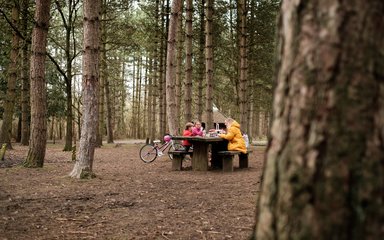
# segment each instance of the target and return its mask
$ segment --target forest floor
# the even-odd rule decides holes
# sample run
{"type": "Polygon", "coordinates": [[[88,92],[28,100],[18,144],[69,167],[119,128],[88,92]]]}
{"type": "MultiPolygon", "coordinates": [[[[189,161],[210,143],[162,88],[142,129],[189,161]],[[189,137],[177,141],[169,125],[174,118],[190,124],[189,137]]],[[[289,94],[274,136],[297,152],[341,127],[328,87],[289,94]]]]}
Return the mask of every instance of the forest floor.
{"type": "Polygon", "coordinates": [[[138,152],[143,143],[132,141],[110,144],[106,144],[96,150],[93,168],[96,178],[89,180],[72,179],[68,176],[74,166],[71,160],[71,152],[62,152],[63,145],[48,143],[44,168],[30,169],[19,166],[28,153],[28,147],[13,144],[14,149],[6,152],[5,160],[0,162],[0,239],[156,239],[248,239],[252,233],[265,147],[253,146],[254,151],[250,156],[249,169],[238,169],[236,159],[234,173],[224,173],[219,170],[211,170],[207,172],[192,172],[190,159],[183,162],[183,171],[171,171],[171,160],[165,155],[146,165],[139,159],[138,152]]]}

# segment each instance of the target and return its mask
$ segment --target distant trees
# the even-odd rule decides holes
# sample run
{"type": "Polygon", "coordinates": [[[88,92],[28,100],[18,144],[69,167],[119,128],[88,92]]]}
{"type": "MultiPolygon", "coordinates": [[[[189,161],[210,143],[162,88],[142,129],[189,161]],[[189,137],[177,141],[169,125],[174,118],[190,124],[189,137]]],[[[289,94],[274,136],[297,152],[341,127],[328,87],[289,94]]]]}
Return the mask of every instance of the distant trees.
{"type": "MultiPolygon", "coordinates": [[[[251,127],[247,130],[256,135],[265,135],[270,111],[271,91],[274,21],[278,1],[263,0],[235,1],[222,1],[188,0],[183,2],[177,29],[177,52],[173,64],[177,66],[175,83],[167,86],[174,87],[176,108],[174,128],[178,129],[187,121],[200,119],[215,105],[226,115],[240,120],[240,107],[246,116],[241,118],[251,127]],[[247,74],[240,74],[240,69],[247,69],[247,74]],[[242,35],[246,37],[245,42],[240,41],[242,35]],[[206,27],[208,23],[212,25],[210,30],[206,27]],[[240,82],[244,83],[240,90],[240,82]]],[[[146,138],[151,141],[170,131],[166,105],[167,38],[169,29],[170,9],[171,0],[159,0],[155,1],[141,1],[137,5],[130,1],[102,1],[101,33],[99,38],[100,46],[99,86],[98,94],[99,102],[98,109],[99,114],[97,146],[102,146],[102,139],[112,142],[117,138],[146,138]]],[[[78,0],[54,1],[47,44],[47,60],[46,76],[50,76],[47,91],[59,91],[61,94],[47,102],[50,113],[46,116],[51,128],[47,128],[47,136],[54,136],[53,131],[57,131],[57,137],[65,141],[64,150],[71,150],[81,133],[82,109],[84,98],[82,94],[81,77],[82,73],[81,62],[83,55],[80,45],[83,41],[81,34],[82,30],[79,12],[83,2],[78,0]],[[65,103],[63,108],[55,108],[60,105],[52,100],[62,101],[64,95],[65,103]]],[[[30,107],[29,102],[29,63],[25,64],[31,54],[30,49],[30,34],[33,22],[28,16],[35,11],[35,3],[28,0],[21,0],[19,25],[12,24],[12,6],[14,2],[0,0],[2,4],[0,10],[0,26],[7,31],[1,32],[2,46],[0,60],[0,125],[8,130],[9,136],[25,145],[29,144],[30,107]],[[12,74],[12,65],[10,61],[13,34],[20,37],[19,50],[13,52],[19,55],[16,74],[12,74]],[[7,92],[12,92],[12,76],[16,76],[13,107],[7,108],[10,97],[5,97],[7,92]],[[19,120],[20,127],[15,123],[19,120]]]]}
{"type": "Polygon", "coordinates": [[[281,6],[279,22],[279,38],[276,76],[277,80],[273,106],[274,117],[271,132],[271,138],[266,156],[261,190],[257,208],[256,225],[253,239],[380,239],[383,235],[384,199],[383,191],[384,187],[383,98],[383,78],[384,40],[382,31],[378,31],[384,24],[384,2],[380,0],[343,2],[333,1],[283,1],[281,6]]]}

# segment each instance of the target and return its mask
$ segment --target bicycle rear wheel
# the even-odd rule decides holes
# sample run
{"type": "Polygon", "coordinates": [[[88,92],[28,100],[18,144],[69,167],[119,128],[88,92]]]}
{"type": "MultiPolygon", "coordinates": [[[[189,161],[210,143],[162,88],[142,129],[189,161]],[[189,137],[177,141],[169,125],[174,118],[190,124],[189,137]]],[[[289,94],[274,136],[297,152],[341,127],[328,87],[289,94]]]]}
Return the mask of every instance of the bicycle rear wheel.
{"type": "Polygon", "coordinates": [[[150,144],[145,144],[140,150],[140,158],[143,162],[148,163],[150,163],[154,161],[157,157],[158,152],[157,148],[150,144]]]}
{"type": "Polygon", "coordinates": [[[184,149],[184,148],[181,144],[177,143],[174,143],[173,146],[172,144],[168,150],[168,155],[171,160],[173,160],[173,154],[169,153],[170,149],[172,151],[178,150],[180,151],[184,149]]]}

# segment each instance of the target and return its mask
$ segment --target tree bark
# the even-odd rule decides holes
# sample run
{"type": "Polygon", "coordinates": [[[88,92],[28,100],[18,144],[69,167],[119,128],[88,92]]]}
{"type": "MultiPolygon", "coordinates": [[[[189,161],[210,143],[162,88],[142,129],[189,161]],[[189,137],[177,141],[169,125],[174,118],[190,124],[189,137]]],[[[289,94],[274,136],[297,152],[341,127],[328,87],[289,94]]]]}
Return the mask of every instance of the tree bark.
{"type": "MultiPolygon", "coordinates": [[[[12,149],[11,139],[12,137],[12,123],[14,112],[15,101],[16,91],[17,73],[18,73],[17,69],[19,56],[18,57],[20,39],[16,32],[13,32],[12,43],[12,47],[10,55],[10,62],[8,72],[9,74],[7,84],[7,88],[6,97],[4,100],[4,105],[3,122],[1,126],[0,133],[0,147],[5,143],[7,144],[7,149],[12,149]]],[[[12,9],[12,24],[17,27],[19,23],[19,6],[15,4],[12,9]]]]}
{"type": "Polygon", "coordinates": [[[30,33],[28,30],[29,0],[22,0],[21,4],[22,20],[21,26],[23,34],[26,37],[23,41],[22,52],[21,57],[22,55],[21,64],[22,68],[20,77],[22,82],[21,103],[21,119],[22,117],[21,126],[21,145],[25,146],[29,145],[30,121],[30,100],[29,102],[30,94],[29,71],[29,60],[30,54],[28,48],[29,44],[27,39],[31,38],[30,37],[30,33]]]}
{"type": "Polygon", "coordinates": [[[199,70],[198,77],[198,81],[197,102],[197,117],[201,122],[204,109],[204,94],[203,96],[205,73],[205,58],[204,54],[205,42],[205,37],[204,33],[205,29],[204,21],[205,15],[204,8],[205,4],[205,0],[201,0],[201,6],[199,10],[200,12],[199,23],[200,21],[199,36],[199,41],[198,72],[199,70]]]}
{"type": "Polygon", "coordinates": [[[192,53],[193,55],[192,48],[192,39],[193,35],[192,26],[192,13],[193,11],[192,0],[186,0],[186,43],[185,41],[186,49],[186,63],[185,72],[184,105],[185,109],[184,110],[184,118],[185,122],[189,122],[192,121],[192,91],[193,87],[192,82],[192,74],[193,70],[192,65],[192,53]]]}
{"type": "Polygon", "coordinates": [[[206,88],[206,104],[207,122],[206,129],[214,128],[213,119],[213,86],[214,82],[213,75],[213,39],[212,34],[213,28],[212,30],[213,24],[213,16],[214,0],[207,0],[206,7],[206,21],[205,30],[206,36],[205,41],[206,39],[205,46],[205,61],[206,65],[205,76],[207,85],[206,88]]]}
{"type": "Polygon", "coordinates": [[[381,30],[384,25],[384,4],[383,0],[327,1],[316,0],[312,1],[282,1],[279,22],[279,33],[277,81],[273,106],[274,117],[267,154],[260,198],[258,204],[254,239],[381,239],[383,235],[384,201],[384,142],[383,138],[384,118],[384,38],[381,30]]]}
{"type": "Polygon", "coordinates": [[[31,126],[29,152],[23,165],[26,167],[43,167],[46,149],[47,133],[47,123],[46,114],[47,110],[45,69],[45,62],[47,38],[48,33],[51,1],[49,0],[36,0],[35,24],[32,35],[32,52],[30,70],[31,96],[30,100],[31,104],[31,126]]]}
{"type": "Polygon", "coordinates": [[[84,28],[84,39],[83,72],[82,89],[83,95],[83,109],[81,131],[80,146],[77,160],[70,176],[76,178],[90,178],[94,177],[93,168],[93,164],[96,140],[96,136],[98,117],[98,91],[99,69],[99,23],[100,1],[85,0],[83,8],[84,16],[83,26],[84,28]]]}
{"type": "Polygon", "coordinates": [[[238,36],[239,58],[239,65],[238,63],[239,68],[238,73],[239,71],[239,101],[240,119],[240,123],[242,130],[246,130],[248,123],[247,119],[248,113],[248,87],[247,70],[248,72],[247,55],[247,36],[246,38],[247,33],[246,29],[247,25],[247,4],[246,0],[237,0],[237,9],[239,21],[238,22],[238,36]]]}
{"type": "Polygon", "coordinates": [[[169,130],[170,134],[176,135],[178,128],[178,123],[176,115],[175,87],[175,66],[176,68],[175,60],[176,38],[176,34],[178,19],[181,13],[181,0],[173,0],[168,35],[167,60],[166,83],[166,88],[167,92],[166,96],[167,108],[167,114],[169,130]]]}

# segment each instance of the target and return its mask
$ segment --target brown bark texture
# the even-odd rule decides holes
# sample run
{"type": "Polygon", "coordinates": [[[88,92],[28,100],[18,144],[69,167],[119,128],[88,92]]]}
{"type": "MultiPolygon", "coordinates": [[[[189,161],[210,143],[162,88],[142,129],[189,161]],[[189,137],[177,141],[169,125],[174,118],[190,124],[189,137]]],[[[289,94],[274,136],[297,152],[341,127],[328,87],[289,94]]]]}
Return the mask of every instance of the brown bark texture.
{"type": "Polygon", "coordinates": [[[29,150],[28,155],[24,163],[24,166],[29,167],[43,167],[46,149],[47,134],[46,105],[46,88],[45,69],[46,47],[49,24],[50,12],[50,8],[51,0],[36,0],[35,25],[32,35],[32,53],[30,65],[30,92],[31,114],[31,126],[29,150]]]}
{"type": "Polygon", "coordinates": [[[175,51],[176,47],[176,34],[178,19],[181,13],[181,0],[174,0],[172,4],[171,15],[168,34],[167,60],[166,81],[166,98],[167,114],[169,130],[170,134],[176,135],[178,130],[178,123],[176,114],[175,87],[175,79],[176,73],[175,71],[176,67],[175,63],[176,57],[175,51]]]}
{"type": "Polygon", "coordinates": [[[70,174],[71,177],[78,178],[89,178],[95,176],[92,170],[96,141],[96,137],[98,118],[98,96],[99,62],[99,25],[100,21],[99,17],[100,5],[100,1],[85,0],[83,9],[84,11],[84,19],[83,23],[84,31],[84,45],[83,66],[83,78],[82,83],[83,91],[83,106],[81,132],[79,152],[74,168],[70,174]]]}
{"type": "Polygon", "coordinates": [[[186,48],[186,57],[185,62],[186,62],[185,73],[185,77],[184,100],[184,105],[185,109],[184,118],[185,122],[193,121],[192,120],[192,71],[193,73],[192,64],[192,53],[193,55],[192,48],[192,35],[193,37],[192,19],[193,7],[192,0],[187,0],[186,3],[186,40],[185,44],[186,48]]]}
{"type": "Polygon", "coordinates": [[[214,0],[206,0],[206,17],[205,32],[206,36],[205,41],[206,39],[205,46],[205,59],[206,69],[205,73],[206,83],[206,108],[207,118],[206,129],[214,128],[213,119],[213,86],[214,82],[213,75],[213,38],[212,33],[213,35],[213,14],[214,0]]]}
{"type": "Polygon", "coordinates": [[[29,0],[21,0],[21,27],[23,35],[28,37],[24,38],[21,54],[21,72],[20,76],[22,89],[21,94],[21,116],[22,120],[21,127],[21,144],[27,147],[29,143],[30,125],[30,96],[29,67],[29,61],[30,53],[28,49],[29,47],[29,42],[25,39],[29,39],[30,35],[28,30],[29,0]]]}
{"type": "MultiPolygon", "coordinates": [[[[4,105],[3,122],[1,126],[0,133],[0,146],[6,142],[8,149],[12,149],[11,141],[12,135],[12,123],[14,112],[16,90],[17,74],[18,70],[17,68],[20,57],[18,56],[19,48],[20,37],[14,31],[11,44],[12,48],[10,54],[9,74],[7,84],[7,88],[6,97],[4,100],[4,105]]],[[[12,23],[14,26],[18,26],[19,10],[17,5],[12,8],[12,23]]]]}
{"type": "Polygon", "coordinates": [[[261,193],[256,216],[255,239],[381,239],[384,234],[384,131],[384,36],[382,31],[384,24],[384,4],[383,0],[325,1],[299,1],[282,1],[279,22],[279,35],[277,73],[277,82],[273,104],[274,114],[268,151],[266,157],[261,193]]]}
{"type": "Polygon", "coordinates": [[[238,28],[239,62],[239,97],[240,119],[240,124],[243,131],[247,129],[248,123],[247,119],[248,115],[248,106],[247,102],[248,94],[248,66],[247,59],[248,61],[247,50],[248,46],[247,45],[247,6],[246,8],[247,0],[238,0],[237,6],[238,18],[239,18],[238,23],[238,28]]]}

